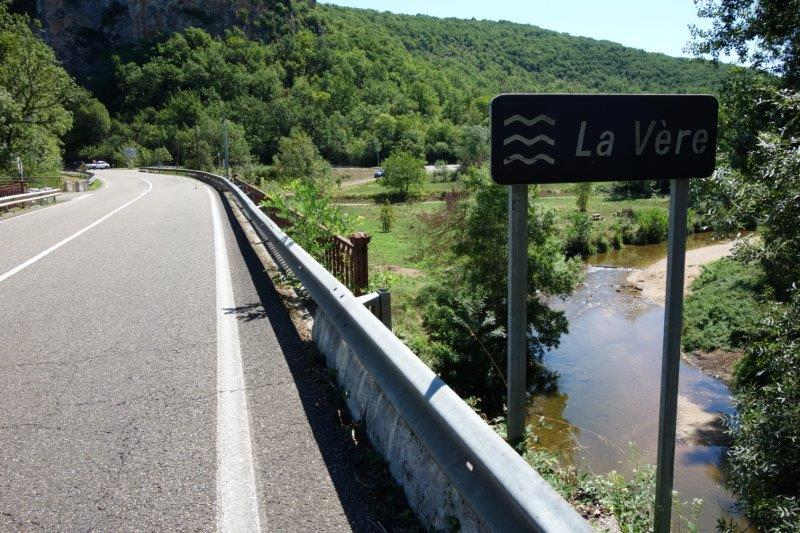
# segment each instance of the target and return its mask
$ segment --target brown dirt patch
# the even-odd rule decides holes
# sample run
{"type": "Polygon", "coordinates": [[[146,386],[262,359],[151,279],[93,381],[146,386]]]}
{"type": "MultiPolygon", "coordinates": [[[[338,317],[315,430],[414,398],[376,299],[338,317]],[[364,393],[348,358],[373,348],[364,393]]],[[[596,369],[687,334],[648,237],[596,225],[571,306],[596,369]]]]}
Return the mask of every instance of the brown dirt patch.
{"type": "Polygon", "coordinates": [[[742,352],[718,349],[711,352],[703,352],[697,351],[683,355],[684,360],[690,364],[696,367],[705,373],[723,381],[728,385],[732,382],[734,365],[743,357],[742,352]]]}
{"type": "Polygon", "coordinates": [[[417,269],[405,267],[394,265],[385,265],[385,270],[405,276],[411,277],[415,278],[423,275],[422,271],[417,269]]]}
{"type": "MultiPolygon", "coordinates": [[[[665,258],[641,270],[633,271],[627,278],[628,283],[640,290],[643,296],[663,306],[665,298],[667,259],[665,258]]],[[[703,265],[730,255],[733,248],[737,241],[730,241],[725,243],[708,246],[691,250],[686,253],[686,262],[684,286],[684,292],[688,291],[690,284],[701,274],[703,265]]]]}

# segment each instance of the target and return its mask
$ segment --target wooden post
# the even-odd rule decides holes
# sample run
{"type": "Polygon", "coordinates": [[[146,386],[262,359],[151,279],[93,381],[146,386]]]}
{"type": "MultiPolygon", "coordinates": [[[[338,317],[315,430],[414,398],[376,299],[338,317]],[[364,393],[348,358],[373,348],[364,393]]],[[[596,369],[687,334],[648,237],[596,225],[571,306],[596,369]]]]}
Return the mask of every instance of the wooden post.
{"type": "Polygon", "coordinates": [[[353,274],[353,287],[355,295],[360,295],[366,290],[369,281],[368,274],[368,247],[371,237],[362,231],[348,236],[353,245],[353,254],[351,266],[353,274]]]}

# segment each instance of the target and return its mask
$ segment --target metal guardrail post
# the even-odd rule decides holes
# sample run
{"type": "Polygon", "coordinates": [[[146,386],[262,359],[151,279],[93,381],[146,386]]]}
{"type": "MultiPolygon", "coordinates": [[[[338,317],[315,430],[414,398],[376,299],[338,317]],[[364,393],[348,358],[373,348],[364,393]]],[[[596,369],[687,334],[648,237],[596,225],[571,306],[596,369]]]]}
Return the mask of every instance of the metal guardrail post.
{"type": "Polygon", "coordinates": [[[391,292],[387,289],[378,289],[379,298],[380,320],[390,331],[392,328],[391,292]]]}

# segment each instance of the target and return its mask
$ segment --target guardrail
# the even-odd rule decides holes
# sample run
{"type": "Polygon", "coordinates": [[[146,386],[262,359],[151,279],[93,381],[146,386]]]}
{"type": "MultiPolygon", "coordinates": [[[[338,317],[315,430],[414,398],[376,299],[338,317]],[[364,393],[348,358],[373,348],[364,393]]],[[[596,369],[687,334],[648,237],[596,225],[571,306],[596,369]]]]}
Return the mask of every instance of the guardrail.
{"type": "Polygon", "coordinates": [[[45,190],[29,193],[6,196],[2,197],[2,201],[0,201],[0,209],[19,206],[29,203],[51,199],[55,202],[55,197],[60,194],[60,191],[56,189],[45,189],[45,190]]]}
{"type": "MultiPolygon", "coordinates": [[[[230,194],[279,263],[291,270],[317,305],[314,336],[318,343],[333,335],[347,343],[343,350],[354,355],[367,374],[360,377],[355,395],[372,385],[382,394],[366,408],[377,414],[370,419],[388,426],[388,411],[393,411],[408,431],[401,434],[397,427],[376,437],[384,441],[372,444],[385,451],[392,472],[406,491],[411,505],[428,506],[421,514],[432,517],[447,505],[464,511],[459,518],[463,530],[574,532],[592,531],[588,523],[459,397],[338,280],[278,227],[240,188],[224,177],[197,171],[185,171],[186,175],[194,177],[230,194]],[[426,458],[395,457],[391,449],[415,446],[417,442],[426,458]],[[414,489],[409,489],[413,471],[419,479],[414,489]],[[443,477],[449,490],[439,490],[443,477]],[[468,508],[452,502],[453,498],[463,501],[468,508]],[[317,334],[318,320],[326,330],[317,334]]],[[[339,369],[338,380],[353,382],[351,366],[339,369]]],[[[329,361],[350,357],[335,348],[325,354],[329,361]]],[[[149,172],[159,172],[157,168],[144,168],[149,172]]]]}
{"type": "Polygon", "coordinates": [[[86,192],[92,184],[96,181],[97,177],[94,173],[87,171],[62,171],[63,187],[66,192],[86,192]]]}

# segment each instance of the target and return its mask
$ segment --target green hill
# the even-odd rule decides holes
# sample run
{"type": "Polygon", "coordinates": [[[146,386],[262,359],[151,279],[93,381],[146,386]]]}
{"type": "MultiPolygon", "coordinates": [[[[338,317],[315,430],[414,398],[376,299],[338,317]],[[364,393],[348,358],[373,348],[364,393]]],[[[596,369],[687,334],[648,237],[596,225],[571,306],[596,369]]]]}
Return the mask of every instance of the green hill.
{"type": "Polygon", "coordinates": [[[179,164],[210,167],[217,158],[223,116],[229,119],[234,158],[240,164],[271,161],[279,139],[296,127],[308,132],[325,157],[334,163],[368,165],[399,147],[423,154],[429,160],[454,161],[485,137],[489,99],[497,93],[507,91],[652,92],[715,92],[729,68],[698,60],[681,59],[630,49],[614,43],[576,37],[521,24],[399,15],[318,4],[295,17],[282,33],[263,42],[234,27],[217,37],[197,28],[170,35],[163,43],[116,50],[117,57],[106,90],[101,96],[118,120],[103,146],[95,147],[93,153],[113,158],[123,143],[137,145],[145,158],[157,148],[165,147],[179,164]]]}

